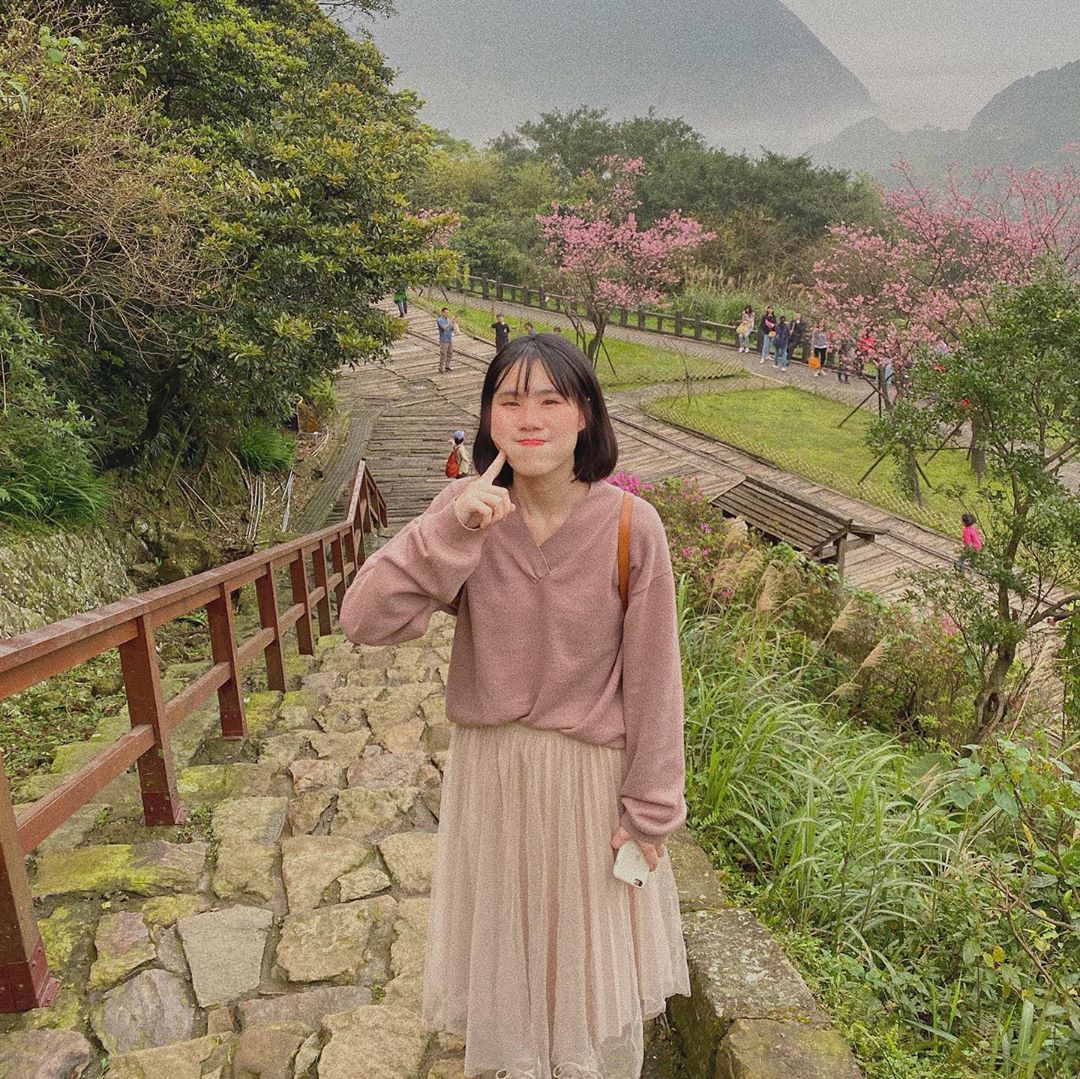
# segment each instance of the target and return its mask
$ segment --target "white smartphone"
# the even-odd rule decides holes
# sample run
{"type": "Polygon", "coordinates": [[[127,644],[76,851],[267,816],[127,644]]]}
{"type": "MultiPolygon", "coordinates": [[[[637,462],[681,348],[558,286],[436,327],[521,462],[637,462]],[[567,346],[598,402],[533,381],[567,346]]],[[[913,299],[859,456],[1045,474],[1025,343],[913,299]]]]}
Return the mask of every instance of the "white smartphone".
{"type": "Polygon", "coordinates": [[[646,858],[639,845],[634,840],[628,840],[618,850],[614,866],[614,874],[617,879],[637,887],[643,887],[647,880],[650,872],[646,858]]]}

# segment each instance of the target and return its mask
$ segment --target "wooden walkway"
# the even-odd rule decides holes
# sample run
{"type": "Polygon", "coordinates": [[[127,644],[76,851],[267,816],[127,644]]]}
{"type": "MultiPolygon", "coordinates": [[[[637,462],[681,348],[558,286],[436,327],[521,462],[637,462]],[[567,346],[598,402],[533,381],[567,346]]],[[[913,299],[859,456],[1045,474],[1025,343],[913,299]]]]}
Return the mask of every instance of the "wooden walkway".
{"type": "MultiPolygon", "coordinates": [[[[481,380],[494,351],[490,344],[458,333],[452,372],[438,374],[437,343],[428,311],[409,313],[410,333],[394,347],[386,365],[369,365],[350,375],[360,388],[350,396],[356,406],[373,410],[375,417],[364,453],[385,495],[391,514],[391,529],[396,529],[423,510],[446,482],[443,471],[453,429],[464,428],[471,438],[477,426],[481,380]]],[[[675,475],[696,479],[708,496],[724,492],[747,475],[767,481],[880,530],[877,542],[849,552],[845,575],[856,586],[889,598],[898,598],[907,586],[899,574],[922,566],[949,564],[955,559],[955,543],[947,537],[858,500],[787,473],[727,445],[647,416],[616,394],[608,401],[620,448],[619,468],[652,479],[675,475]]]]}

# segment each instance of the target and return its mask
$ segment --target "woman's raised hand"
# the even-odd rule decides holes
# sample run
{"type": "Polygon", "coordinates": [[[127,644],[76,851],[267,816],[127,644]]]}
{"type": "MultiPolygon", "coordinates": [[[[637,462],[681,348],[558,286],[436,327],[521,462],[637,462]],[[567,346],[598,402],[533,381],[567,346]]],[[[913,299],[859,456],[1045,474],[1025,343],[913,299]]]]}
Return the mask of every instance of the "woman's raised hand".
{"type": "Polygon", "coordinates": [[[503,519],[516,509],[511,501],[508,490],[494,484],[506,461],[505,453],[500,451],[488,469],[469,483],[453,502],[455,513],[462,526],[471,529],[485,529],[503,519]]]}

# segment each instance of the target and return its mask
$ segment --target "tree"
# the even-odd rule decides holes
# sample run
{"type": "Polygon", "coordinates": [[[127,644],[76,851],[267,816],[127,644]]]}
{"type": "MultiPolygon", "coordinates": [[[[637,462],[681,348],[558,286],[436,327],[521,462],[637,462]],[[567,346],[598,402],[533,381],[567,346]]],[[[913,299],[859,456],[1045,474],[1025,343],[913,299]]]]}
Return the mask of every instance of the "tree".
{"type": "MultiPolygon", "coordinates": [[[[393,74],[370,40],[355,41],[306,0],[117,0],[101,11],[13,4],[0,17],[0,291],[15,294],[51,347],[39,372],[58,401],[74,401],[91,426],[103,467],[133,466],[162,451],[173,457],[234,439],[240,428],[259,417],[276,423],[292,414],[297,397],[342,365],[361,363],[384,353],[400,328],[375,303],[397,284],[448,277],[456,259],[434,241],[452,218],[418,213],[404,193],[423,165],[430,136],[416,123],[416,98],[391,88],[393,74]]],[[[378,10],[386,5],[360,0],[352,8],[378,10]]]]}
{"type": "Polygon", "coordinates": [[[594,331],[586,340],[586,351],[595,366],[610,314],[616,307],[634,307],[657,302],[680,278],[685,257],[713,236],[696,221],[675,210],[646,229],[639,228],[635,212],[638,205],[632,182],[646,171],[641,159],[626,160],[613,156],[601,160],[601,172],[586,172],[578,181],[584,199],[568,205],[553,204],[550,214],[537,216],[558,286],[585,306],[594,331]]]}
{"type": "MultiPolygon", "coordinates": [[[[1080,176],[1071,168],[1054,177],[1037,170],[979,174],[967,191],[953,174],[942,192],[916,185],[906,165],[899,165],[906,185],[884,197],[888,220],[886,227],[831,226],[825,253],[815,265],[811,304],[846,337],[857,339],[869,328],[875,337],[874,351],[881,378],[881,400],[887,408],[893,403],[883,376],[890,367],[900,393],[912,366],[933,353],[954,349],[965,331],[986,324],[998,285],[1021,286],[1038,277],[1047,259],[1074,267],[1080,257],[1080,176]]],[[[981,441],[977,417],[973,417],[971,434],[976,473],[981,474],[981,441]]],[[[917,475],[909,467],[909,480],[917,497],[917,475]]]]}
{"type": "Polygon", "coordinates": [[[980,681],[973,718],[972,740],[980,740],[1000,726],[1009,712],[1008,683],[1021,643],[1048,620],[1065,616],[1080,599],[1080,493],[1066,483],[1066,467],[1080,458],[1080,282],[1057,270],[1021,288],[997,292],[986,308],[986,320],[963,331],[957,349],[934,364],[919,364],[913,370],[914,392],[901,399],[885,420],[897,436],[917,448],[930,448],[941,432],[967,420],[978,425],[987,459],[987,480],[979,491],[988,512],[980,515],[984,528],[984,550],[973,558],[974,573],[932,569],[915,575],[923,596],[955,622],[980,681]]]}

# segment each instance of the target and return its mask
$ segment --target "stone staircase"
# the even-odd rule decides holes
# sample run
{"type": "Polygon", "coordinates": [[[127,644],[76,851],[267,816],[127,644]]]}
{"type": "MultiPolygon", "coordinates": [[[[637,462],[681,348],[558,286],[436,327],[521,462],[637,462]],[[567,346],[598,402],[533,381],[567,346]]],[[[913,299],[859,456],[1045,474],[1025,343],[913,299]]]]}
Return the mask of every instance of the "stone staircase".
{"type": "MultiPolygon", "coordinates": [[[[54,1007],[2,1019],[0,1076],[68,1077],[97,1075],[106,1064],[110,1079],[297,1079],[310,1076],[320,1079],[449,1079],[462,1075],[463,1042],[424,1034],[419,1014],[431,871],[443,768],[450,730],[442,703],[452,624],[441,617],[424,639],[391,649],[355,647],[338,635],[321,638],[316,657],[291,657],[291,691],[281,694],[254,686],[245,698],[250,735],[245,743],[224,742],[216,733],[216,705],[194,715],[178,733],[178,784],[190,817],[178,828],[143,828],[135,776],[124,775],[33,854],[32,885],[48,958],[64,987],[54,1007]]],[[[113,731],[102,730],[92,742],[68,748],[55,773],[30,778],[17,793],[24,799],[39,796],[113,731]]],[[[177,688],[203,668],[198,664],[168,670],[166,684],[177,688]]]]}
{"type": "MultiPolygon", "coordinates": [[[[0,1079],[158,1079],[463,1079],[464,1043],[454,1036],[427,1034],[421,1027],[420,1008],[432,863],[450,729],[443,706],[453,621],[438,614],[425,638],[390,648],[356,647],[337,634],[320,638],[313,658],[286,652],[287,693],[271,692],[257,669],[244,693],[249,736],[243,743],[221,739],[216,700],[194,714],[171,735],[179,790],[189,818],[180,826],[146,828],[135,772],[120,776],[29,856],[35,910],[50,966],[63,985],[52,1007],[0,1018],[0,1079]]],[[[687,939],[693,997],[672,999],[668,1015],[648,1024],[643,1079],[858,1079],[859,1072],[844,1044],[773,937],[747,912],[731,908],[706,855],[684,828],[669,843],[687,939]]],[[[126,713],[105,718],[89,740],[62,747],[52,771],[29,776],[13,789],[17,803],[38,799],[129,726],[126,713]]],[[[162,675],[168,699],[205,670],[207,661],[171,666],[162,675]]],[[[242,606],[239,621],[255,617],[242,606]]]]}

